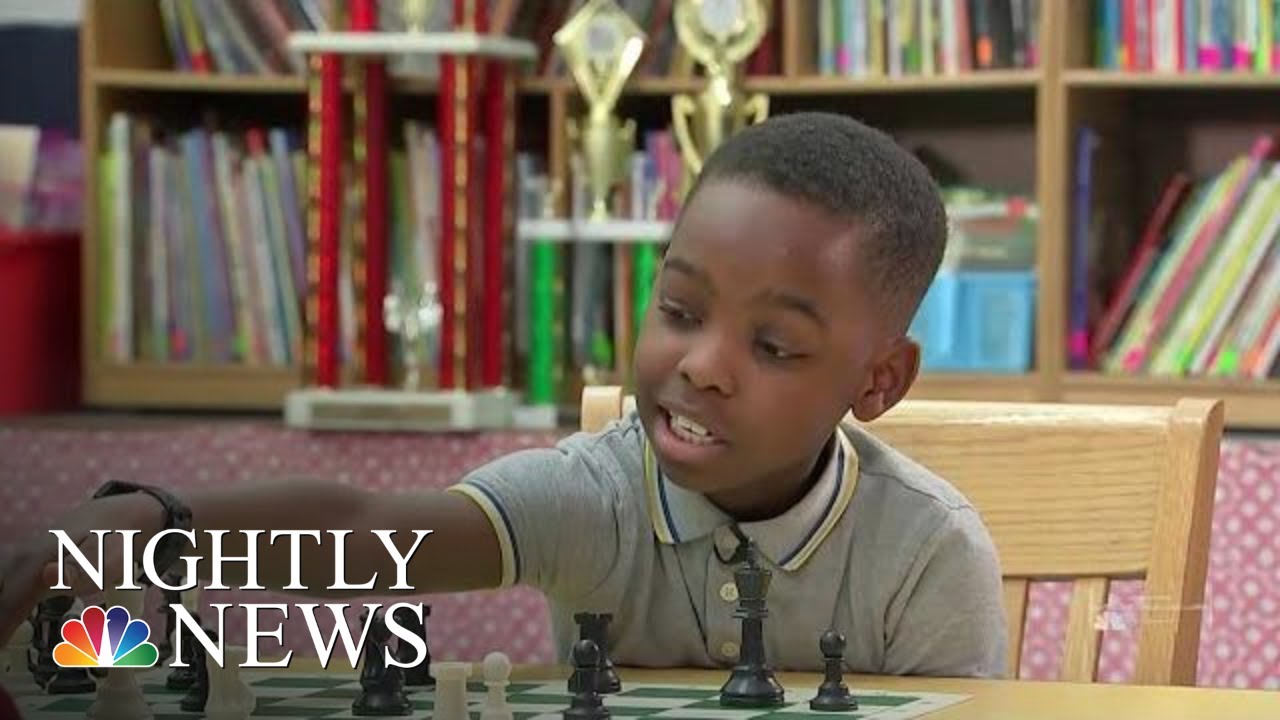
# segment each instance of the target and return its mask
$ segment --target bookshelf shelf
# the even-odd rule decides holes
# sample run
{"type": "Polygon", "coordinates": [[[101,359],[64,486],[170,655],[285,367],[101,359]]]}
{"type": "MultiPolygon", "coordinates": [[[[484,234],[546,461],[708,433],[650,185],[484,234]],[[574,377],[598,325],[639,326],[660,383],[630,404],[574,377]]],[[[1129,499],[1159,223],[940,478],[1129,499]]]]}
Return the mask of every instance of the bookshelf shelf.
{"type": "Polygon", "coordinates": [[[302,94],[305,90],[305,79],[299,76],[287,75],[262,75],[202,74],[165,70],[113,68],[97,68],[90,75],[93,84],[99,88],[112,89],[220,93],[302,94]]]}
{"type": "Polygon", "coordinates": [[[1247,89],[1280,90],[1280,74],[1238,73],[1167,73],[1133,72],[1087,69],[1078,69],[1064,72],[1064,82],[1070,88],[1110,88],[1132,90],[1176,90],[1189,91],[1223,89],[1247,89]]]}
{"type": "Polygon", "coordinates": [[[89,377],[85,389],[85,401],[92,405],[130,407],[181,408],[193,406],[222,410],[251,410],[281,408],[288,392],[298,386],[299,370],[293,367],[260,367],[233,365],[113,364],[99,364],[89,377]]]}
{"type": "Polygon", "coordinates": [[[1150,403],[1169,404],[1182,397],[1204,397],[1224,399],[1228,425],[1244,428],[1280,428],[1280,380],[1258,381],[1234,379],[1200,378],[1165,378],[1109,375],[1093,373],[1070,373],[1063,378],[1061,392],[1063,399],[1069,402],[1101,402],[1143,404],[1150,403]]]}
{"type": "Polygon", "coordinates": [[[966,74],[863,78],[818,75],[804,77],[764,76],[747,78],[743,85],[749,90],[778,95],[822,95],[894,93],[973,92],[1037,88],[1043,74],[1035,70],[994,70],[966,74]]]}

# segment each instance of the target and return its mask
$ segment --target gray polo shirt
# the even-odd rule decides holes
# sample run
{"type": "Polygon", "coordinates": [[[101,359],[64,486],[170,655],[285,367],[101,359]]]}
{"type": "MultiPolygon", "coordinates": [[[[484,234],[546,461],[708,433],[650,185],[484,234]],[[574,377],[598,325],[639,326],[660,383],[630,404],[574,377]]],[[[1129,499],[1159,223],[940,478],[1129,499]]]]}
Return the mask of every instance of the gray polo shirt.
{"type": "MultiPolygon", "coordinates": [[[[778,670],[822,670],[819,637],[830,627],[845,634],[847,669],[864,673],[999,677],[1004,671],[1007,634],[1001,600],[1001,577],[994,546],[977,512],[955,488],[856,426],[842,426],[837,446],[818,482],[798,504],[773,519],[737,525],[758,546],[762,564],[772,572],[764,631],[768,661],[778,670]]],[[[740,622],[733,617],[737,596],[730,560],[739,543],[728,517],[703,496],[669,482],[657,467],[638,419],[633,413],[596,434],[579,433],[560,441],[555,448],[520,451],[478,468],[451,489],[475,500],[492,522],[503,553],[503,586],[523,583],[541,589],[549,599],[558,653],[567,661],[576,634],[573,613],[585,610],[613,613],[609,641],[614,662],[624,666],[731,667],[739,652],[740,622]]]]}

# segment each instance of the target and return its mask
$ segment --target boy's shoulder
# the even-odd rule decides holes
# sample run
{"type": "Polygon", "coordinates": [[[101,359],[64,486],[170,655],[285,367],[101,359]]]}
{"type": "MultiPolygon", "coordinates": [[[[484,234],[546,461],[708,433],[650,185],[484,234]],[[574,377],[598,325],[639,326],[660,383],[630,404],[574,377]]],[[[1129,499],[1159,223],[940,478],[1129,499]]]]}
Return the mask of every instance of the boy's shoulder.
{"type": "Polygon", "coordinates": [[[840,426],[857,452],[859,464],[859,484],[865,483],[882,492],[895,495],[924,507],[930,507],[941,513],[976,510],[968,498],[950,482],[874,434],[874,429],[844,421],[840,426]]]}

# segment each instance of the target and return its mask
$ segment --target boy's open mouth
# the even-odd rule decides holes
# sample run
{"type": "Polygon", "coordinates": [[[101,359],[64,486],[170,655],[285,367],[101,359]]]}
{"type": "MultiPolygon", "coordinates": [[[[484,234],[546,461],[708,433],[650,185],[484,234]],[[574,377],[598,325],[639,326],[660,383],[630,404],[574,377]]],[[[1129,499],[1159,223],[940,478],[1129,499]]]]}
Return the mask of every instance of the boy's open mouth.
{"type": "Polygon", "coordinates": [[[686,462],[697,462],[708,458],[708,453],[717,453],[726,447],[725,439],[708,427],[688,416],[660,406],[661,422],[658,431],[657,443],[671,459],[686,462]]]}

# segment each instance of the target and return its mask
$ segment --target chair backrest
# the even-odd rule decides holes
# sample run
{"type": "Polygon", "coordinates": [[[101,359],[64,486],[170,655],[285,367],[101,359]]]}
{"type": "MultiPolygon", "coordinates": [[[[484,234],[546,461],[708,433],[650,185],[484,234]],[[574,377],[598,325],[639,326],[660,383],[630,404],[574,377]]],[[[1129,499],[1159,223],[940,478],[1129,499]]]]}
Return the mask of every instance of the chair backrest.
{"type": "MultiPolygon", "coordinates": [[[[1220,400],[1184,399],[1168,407],[906,400],[866,429],[955,485],[976,505],[992,535],[1002,563],[1005,608],[1009,630],[1009,672],[1015,677],[1020,663],[1029,581],[1074,579],[1061,680],[1094,682],[1110,580],[1144,579],[1134,683],[1194,685],[1223,414],[1220,400]]],[[[588,387],[582,395],[582,428],[593,432],[622,414],[627,401],[617,387],[588,387]]]]}

